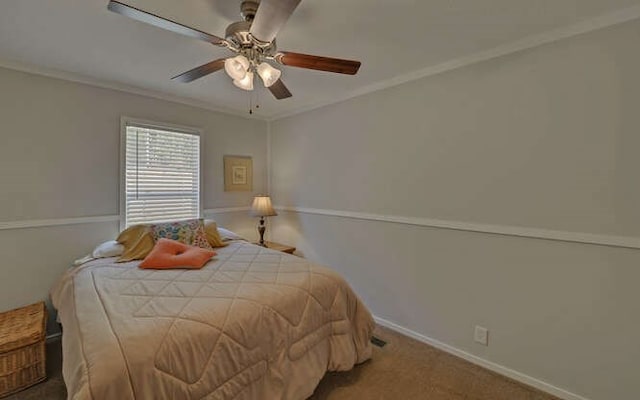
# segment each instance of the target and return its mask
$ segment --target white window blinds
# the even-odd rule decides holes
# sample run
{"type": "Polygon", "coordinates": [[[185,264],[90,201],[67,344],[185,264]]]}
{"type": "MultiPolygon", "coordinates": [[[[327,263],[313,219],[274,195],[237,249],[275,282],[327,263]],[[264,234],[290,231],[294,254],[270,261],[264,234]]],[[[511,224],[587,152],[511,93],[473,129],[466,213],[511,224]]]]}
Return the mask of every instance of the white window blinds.
{"type": "Polygon", "coordinates": [[[141,223],[159,222],[179,219],[198,218],[200,207],[200,135],[127,124],[125,135],[125,183],[124,188],[125,226],[141,223]]]}

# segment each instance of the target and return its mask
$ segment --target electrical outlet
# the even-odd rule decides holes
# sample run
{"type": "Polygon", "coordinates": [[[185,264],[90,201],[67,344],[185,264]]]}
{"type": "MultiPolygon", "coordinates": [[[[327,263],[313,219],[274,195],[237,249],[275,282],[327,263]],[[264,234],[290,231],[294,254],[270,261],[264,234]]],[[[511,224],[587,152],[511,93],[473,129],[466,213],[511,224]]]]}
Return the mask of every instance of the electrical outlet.
{"type": "Polygon", "coordinates": [[[474,341],[481,344],[485,346],[488,346],[488,329],[481,326],[475,326],[474,337],[474,341]]]}

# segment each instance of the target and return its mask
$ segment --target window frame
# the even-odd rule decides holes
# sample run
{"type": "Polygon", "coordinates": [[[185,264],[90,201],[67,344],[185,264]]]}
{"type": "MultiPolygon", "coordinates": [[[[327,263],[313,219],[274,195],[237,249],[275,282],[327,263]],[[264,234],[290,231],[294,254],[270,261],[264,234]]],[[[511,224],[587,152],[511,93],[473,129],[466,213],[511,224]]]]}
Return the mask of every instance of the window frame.
{"type": "Polygon", "coordinates": [[[203,218],[204,212],[203,204],[204,194],[203,186],[204,144],[204,138],[203,129],[197,127],[187,126],[170,123],[154,121],[126,116],[122,116],[120,120],[120,125],[119,184],[119,226],[120,232],[126,228],[126,134],[127,126],[133,126],[172,131],[179,133],[197,135],[199,138],[199,154],[198,173],[199,177],[198,210],[198,218],[203,218]]]}

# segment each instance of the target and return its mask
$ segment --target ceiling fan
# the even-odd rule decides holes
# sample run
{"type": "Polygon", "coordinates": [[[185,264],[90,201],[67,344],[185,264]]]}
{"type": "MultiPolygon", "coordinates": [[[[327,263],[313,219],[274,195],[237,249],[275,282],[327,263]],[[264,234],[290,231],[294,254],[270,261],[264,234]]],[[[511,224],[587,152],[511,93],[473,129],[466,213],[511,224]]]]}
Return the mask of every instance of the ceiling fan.
{"type": "Polygon", "coordinates": [[[217,59],[171,78],[181,82],[190,82],[224,68],[237,87],[246,90],[253,90],[254,73],[259,75],[265,85],[277,100],[292,97],[291,93],[281,80],[281,71],[272,66],[269,62],[275,62],[283,65],[351,75],[355,75],[360,67],[361,62],[277,50],[276,35],[297,7],[301,0],[244,0],[241,4],[242,21],[231,23],[226,29],[224,39],[125,4],[115,0],[111,0],[108,5],[108,9],[119,14],[168,30],[208,42],[214,45],[225,48],[237,54],[232,57],[217,59]]]}

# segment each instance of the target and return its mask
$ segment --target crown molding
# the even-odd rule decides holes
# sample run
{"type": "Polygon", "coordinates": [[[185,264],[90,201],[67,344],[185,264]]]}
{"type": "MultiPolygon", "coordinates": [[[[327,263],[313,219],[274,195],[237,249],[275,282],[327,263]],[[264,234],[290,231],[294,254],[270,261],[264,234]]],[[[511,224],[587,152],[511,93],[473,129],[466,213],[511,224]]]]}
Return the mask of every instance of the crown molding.
{"type": "Polygon", "coordinates": [[[248,115],[242,111],[213,106],[209,103],[191,98],[148,89],[144,89],[136,86],[104,80],[79,74],[5,59],[0,59],[0,67],[88,85],[182,104],[210,111],[232,115],[246,119],[266,121],[274,121],[345,101],[357,97],[389,88],[477,63],[539,46],[640,18],[640,5],[608,13],[571,25],[531,36],[487,50],[458,58],[436,65],[417,70],[368,85],[339,96],[329,98],[288,111],[267,116],[248,115]]]}
{"type": "Polygon", "coordinates": [[[324,209],[284,206],[276,206],[275,208],[280,211],[364,220],[418,226],[432,228],[474,232],[479,233],[547,240],[613,247],[633,249],[640,249],[640,237],[621,236],[565,231],[528,227],[488,224],[471,222],[391,215],[324,209]]]}
{"type": "Polygon", "coordinates": [[[56,69],[43,67],[11,60],[4,59],[0,59],[0,67],[12,70],[58,79],[121,92],[138,95],[155,99],[167,101],[215,112],[232,115],[246,119],[267,121],[265,117],[255,116],[248,116],[246,112],[229,109],[222,107],[216,107],[206,102],[182,96],[174,95],[164,92],[146,89],[131,85],[103,80],[76,73],[69,72],[56,69]]]}
{"type": "Polygon", "coordinates": [[[359,88],[343,95],[317,102],[289,111],[276,114],[266,120],[274,121],[303,113],[371,93],[379,91],[406,83],[457,69],[474,64],[551,43],[582,34],[616,25],[640,18],[640,6],[634,6],[605,14],[575,24],[534,35],[487,50],[447,61],[443,63],[417,70],[359,88]]]}

